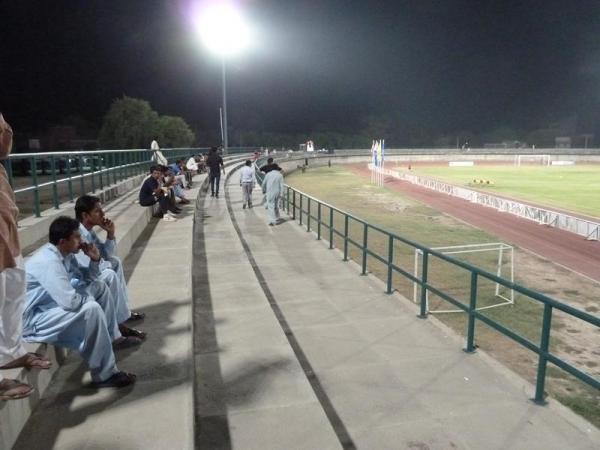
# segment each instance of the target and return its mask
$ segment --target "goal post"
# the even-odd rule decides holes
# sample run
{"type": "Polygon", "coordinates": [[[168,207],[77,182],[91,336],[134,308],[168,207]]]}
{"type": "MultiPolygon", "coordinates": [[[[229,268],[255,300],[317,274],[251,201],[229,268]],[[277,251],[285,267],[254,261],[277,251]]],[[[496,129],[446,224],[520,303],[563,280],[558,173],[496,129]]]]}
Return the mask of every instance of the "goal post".
{"type": "Polygon", "coordinates": [[[514,166],[519,167],[524,163],[534,164],[538,165],[547,166],[551,166],[551,159],[550,155],[546,154],[520,154],[514,156],[514,163],[513,161],[514,166]]]}
{"type": "MultiPolygon", "coordinates": [[[[471,244],[453,246],[437,247],[431,249],[446,255],[471,255],[477,253],[484,253],[497,252],[497,257],[493,259],[492,267],[481,267],[484,269],[494,273],[499,277],[503,277],[509,281],[514,282],[514,250],[513,246],[500,242],[493,243],[471,244]]],[[[497,282],[493,282],[494,287],[493,294],[495,300],[485,305],[476,308],[477,311],[508,305],[514,305],[515,300],[514,295],[514,290],[506,287],[497,282]]],[[[414,277],[420,279],[420,271],[423,252],[419,249],[415,249],[414,260],[414,277]]],[[[429,299],[429,290],[425,297],[427,313],[454,313],[465,312],[461,309],[441,309],[430,310],[429,299]]],[[[413,302],[417,303],[419,299],[419,283],[413,281],[413,302]]]]}

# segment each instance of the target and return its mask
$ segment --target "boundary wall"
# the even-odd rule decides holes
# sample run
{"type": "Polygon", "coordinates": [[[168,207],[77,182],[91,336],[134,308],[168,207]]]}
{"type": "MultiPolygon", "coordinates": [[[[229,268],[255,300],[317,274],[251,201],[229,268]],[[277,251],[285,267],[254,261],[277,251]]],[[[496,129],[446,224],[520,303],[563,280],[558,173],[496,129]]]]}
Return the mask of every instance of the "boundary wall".
{"type": "MultiPolygon", "coordinates": [[[[600,240],[600,223],[591,218],[580,217],[567,213],[528,204],[519,201],[490,194],[454,185],[431,178],[415,174],[401,173],[395,170],[383,169],[384,174],[475,203],[546,225],[577,234],[589,240],[600,240]]],[[[301,156],[296,154],[288,155],[276,159],[277,163],[288,173],[306,167],[320,167],[332,164],[346,164],[370,162],[371,158],[369,151],[363,151],[362,154],[322,154],[301,156]]],[[[430,154],[408,155],[386,155],[387,160],[393,162],[439,161],[467,160],[505,162],[512,164],[515,154],[469,154],[461,153],[457,154],[434,155],[430,154]]],[[[600,164],[600,154],[570,154],[564,153],[551,155],[551,160],[568,160],[600,164]]]]}
{"type": "Polygon", "coordinates": [[[575,216],[569,214],[527,204],[514,200],[446,183],[436,179],[410,173],[399,172],[391,169],[375,169],[382,173],[432,190],[463,199],[476,204],[496,209],[501,212],[506,212],[528,220],[536,221],[541,225],[550,226],[580,235],[589,240],[598,240],[600,236],[600,223],[575,216]]]}

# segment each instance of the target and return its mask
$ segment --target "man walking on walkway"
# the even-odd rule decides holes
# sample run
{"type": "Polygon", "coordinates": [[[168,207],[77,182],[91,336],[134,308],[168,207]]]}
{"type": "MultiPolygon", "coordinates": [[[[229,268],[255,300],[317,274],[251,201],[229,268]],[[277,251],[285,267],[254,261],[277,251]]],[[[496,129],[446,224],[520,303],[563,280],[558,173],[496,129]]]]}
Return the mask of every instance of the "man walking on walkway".
{"type": "Polygon", "coordinates": [[[248,205],[248,208],[252,208],[252,193],[256,180],[254,167],[253,169],[251,160],[246,160],[245,165],[240,172],[240,186],[242,187],[243,199],[243,206],[244,210],[248,205]]]}
{"type": "Polygon", "coordinates": [[[268,172],[265,176],[262,185],[262,190],[266,195],[266,202],[269,218],[269,225],[272,226],[276,225],[280,217],[279,212],[279,204],[280,198],[284,195],[285,189],[284,180],[280,170],[275,169],[268,172]]]}
{"type": "Polygon", "coordinates": [[[206,164],[209,168],[209,179],[211,191],[211,196],[218,198],[219,194],[219,190],[221,170],[225,175],[225,170],[223,160],[221,156],[217,152],[216,147],[211,147],[209,155],[207,159],[206,164]]]}

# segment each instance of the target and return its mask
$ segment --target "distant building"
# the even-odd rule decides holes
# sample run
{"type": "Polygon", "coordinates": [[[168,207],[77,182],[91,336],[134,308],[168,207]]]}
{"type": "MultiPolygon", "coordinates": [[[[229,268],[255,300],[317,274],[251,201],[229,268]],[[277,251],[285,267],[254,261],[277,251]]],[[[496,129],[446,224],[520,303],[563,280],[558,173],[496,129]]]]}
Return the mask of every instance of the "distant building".
{"type": "Polygon", "coordinates": [[[572,142],[570,137],[556,137],[555,140],[555,148],[571,148],[571,146],[572,142]]]}

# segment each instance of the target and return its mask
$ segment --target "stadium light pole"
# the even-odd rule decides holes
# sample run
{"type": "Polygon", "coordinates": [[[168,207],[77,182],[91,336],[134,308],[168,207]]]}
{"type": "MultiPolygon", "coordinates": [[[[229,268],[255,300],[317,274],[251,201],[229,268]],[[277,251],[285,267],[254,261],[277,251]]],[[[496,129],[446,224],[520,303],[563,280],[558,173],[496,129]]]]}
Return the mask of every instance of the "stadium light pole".
{"type": "Polygon", "coordinates": [[[196,15],[196,29],[201,39],[208,50],[215,54],[221,59],[222,91],[222,128],[224,153],[227,154],[228,148],[227,101],[226,76],[226,65],[227,59],[239,53],[248,46],[251,33],[239,9],[235,7],[232,3],[216,0],[205,5],[196,15]]]}

